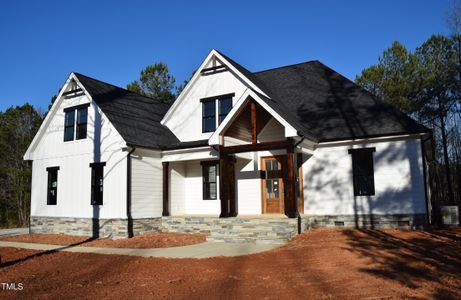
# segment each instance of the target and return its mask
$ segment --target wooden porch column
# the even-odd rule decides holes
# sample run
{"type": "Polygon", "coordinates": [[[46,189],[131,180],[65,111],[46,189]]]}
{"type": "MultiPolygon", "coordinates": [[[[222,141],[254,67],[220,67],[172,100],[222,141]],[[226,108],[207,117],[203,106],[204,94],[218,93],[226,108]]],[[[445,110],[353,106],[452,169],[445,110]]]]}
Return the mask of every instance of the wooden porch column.
{"type": "Polygon", "coordinates": [[[228,176],[227,180],[228,180],[226,184],[228,188],[230,206],[229,204],[229,216],[232,217],[236,217],[238,214],[238,210],[237,201],[235,196],[236,192],[235,175],[235,163],[236,159],[235,156],[228,156],[228,160],[227,164],[228,170],[227,176],[228,176]]]}
{"type": "Polygon", "coordinates": [[[219,182],[220,190],[221,208],[221,212],[220,217],[224,218],[229,217],[237,217],[238,212],[235,194],[235,167],[234,169],[235,158],[234,156],[230,156],[226,154],[221,154],[219,162],[219,169],[220,177],[219,182]]]}
{"type": "Polygon", "coordinates": [[[162,216],[170,216],[169,201],[169,162],[162,162],[163,172],[163,209],[162,216]]]}
{"type": "Polygon", "coordinates": [[[220,218],[226,218],[230,216],[230,210],[229,195],[227,182],[228,172],[228,165],[227,167],[228,159],[228,155],[226,154],[222,154],[221,152],[219,160],[219,181],[220,193],[221,209],[220,218]]]}
{"type": "Polygon", "coordinates": [[[291,145],[287,147],[287,185],[286,190],[287,188],[285,203],[285,214],[290,218],[297,218],[296,191],[296,166],[294,158],[296,157],[294,154],[294,147],[295,146],[291,145]]]}

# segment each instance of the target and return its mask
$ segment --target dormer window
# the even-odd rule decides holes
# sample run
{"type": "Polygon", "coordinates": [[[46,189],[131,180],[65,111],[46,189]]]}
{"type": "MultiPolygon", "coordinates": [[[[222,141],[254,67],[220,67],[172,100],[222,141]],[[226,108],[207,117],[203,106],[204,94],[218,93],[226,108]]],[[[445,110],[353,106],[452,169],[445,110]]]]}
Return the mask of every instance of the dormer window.
{"type": "Polygon", "coordinates": [[[235,94],[234,93],[228,94],[205,98],[201,99],[202,105],[202,133],[210,132],[214,132],[219,125],[225,118],[232,108],[232,99],[235,94]],[[218,102],[218,105],[215,104],[218,102]],[[218,118],[215,116],[218,115],[218,118]],[[215,110],[218,109],[218,111],[215,110]]]}
{"type": "Polygon", "coordinates": [[[83,139],[87,138],[87,128],[88,108],[89,104],[81,105],[64,109],[65,116],[64,133],[64,142],[69,141],[83,139]]]}

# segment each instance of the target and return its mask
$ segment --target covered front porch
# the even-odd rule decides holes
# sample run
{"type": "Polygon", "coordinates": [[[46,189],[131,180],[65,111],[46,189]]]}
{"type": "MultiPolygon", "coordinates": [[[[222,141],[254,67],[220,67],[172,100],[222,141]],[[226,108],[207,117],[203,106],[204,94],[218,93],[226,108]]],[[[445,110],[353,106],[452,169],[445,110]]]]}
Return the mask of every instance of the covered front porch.
{"type": "Polygon", "coordinates": [[[235,106],[226,119],[211,136],[206,146],[165,151],[163,155],[163,216],[207,214],[227,218],[240,215],[283,214],[289,218],[295,218],[304,211],[303,182],[302,165],[312,154],[312,146],[305,137],[293,136],[287,137],[287,132],[293,132],[270,114],[250,96],[239,106],[235,106]]]}

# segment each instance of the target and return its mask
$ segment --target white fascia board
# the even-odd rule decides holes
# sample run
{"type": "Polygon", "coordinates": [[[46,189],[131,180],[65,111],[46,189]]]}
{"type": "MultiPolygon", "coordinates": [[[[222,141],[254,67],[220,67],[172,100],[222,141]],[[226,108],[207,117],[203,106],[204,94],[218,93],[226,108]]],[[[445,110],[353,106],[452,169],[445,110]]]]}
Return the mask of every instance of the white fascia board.
{"type": "Polygon", "coordinates": [[[293,137],[298,136],[296,128],[294,128],[276,112],[262,99],[261,99],[257,93],[250,89],[247,89],[240,98],[223,121],[212,135],[209,140],[209,145],[219,145],[220,141],[220,136],[232,123],[232,122],[239,113],[245,106],[244,104],[248,102],[250,97],[256,101],[260,105],[273,117],[280,123],[284,126],[285,130],[285,137],[293,137]]]}
{"type": "Polygon", "coordinates": [[[26,152],[23,157],[24,160],[33,160],[33,152],[38,143],[38,142],[44,133],[50,122],[56,113],[59,106],[62,100],[62,96],[65,90],[66,90],[72,79],[76,81],[82,89],[87,97],[89,98],[90,102],[92,102],[92,98],[88,92],[78,80],[74,73],[72,72],[64,83],[57,97],[42,123],[39,129],[35,135],[26,152]]]}
{"type": "Polygon", "coordinates": [[[378,137],[365,138],[355,139],[344,140],[331,142],[321,142],[316,145],[316,147],[330,147],[357,144],[374,143],[388,141],[397,141],[402,140],[415,139],[423,137],[427,135],[427,133],[419,133],[415,134],[409,134],[397,135],[393,135],[378,137]]]}
{"type": "Polygon", "coordinates": [[[211,147],[207,146],[207,147],[192,148],[184,149],[170,150],[162,152],[162,162],[188,161],[189,160],[202,160],[218,158],[219,156],[218,152],[211,147]]]}
{"type": "Polygon", "coordinates": [[[227,66],[230,70],[238,76],[249,86],[260,93],[269,98],[269,96],[252,82],[223,57],[214,49],[212,49],[200,66],[194,74],[189,82],[188,82],[183,90],[174,102],[163,118],[160,123],[164,126],[166,122],[171,116],[180,104],[185,98],[189,91],[190,91],[197,80],[201,76],[201,72],[212,58],[214,56],[223,64],[227,66]]]}

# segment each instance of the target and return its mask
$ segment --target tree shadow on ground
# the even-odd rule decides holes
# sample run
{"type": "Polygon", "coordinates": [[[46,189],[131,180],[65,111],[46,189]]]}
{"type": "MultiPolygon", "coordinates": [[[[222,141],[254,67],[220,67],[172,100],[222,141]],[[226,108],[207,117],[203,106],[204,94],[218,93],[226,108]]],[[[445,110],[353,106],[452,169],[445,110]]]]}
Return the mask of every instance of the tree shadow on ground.
{"type": "Polygon", "coordinates": [[[434,291],[433,297],[450,298],[451,292],[443,286],[448,278],[461,278],[461,252],[460,235],[452,232],[440,230],[434,230],[426,232],[408,232],[403,239],[385,231],[361,229],[363,230],[344,230],[343,232],[348,238],[347,242],[349,246],[347,250],[354,252],[370,260],[368,267],[363,268],[359,271],[381,278],[391,280],[412,289],[417,289],[429,282],[440,284],[440,288],[434,291]]]}
{"type": "Polygon", "coordinates": [[[17,264],[22,263],[35,258],[52,254],[68,249],[82,245],[97,239],[97,237],[91,237],[83,241],[64,246],[52,250],[48,250],[41,252],[36,253],[32,255],[26,256],[26,257],[1,263],[1,256],[0,259],[0,269],[1,269],[12,266],[17,264]]]}

